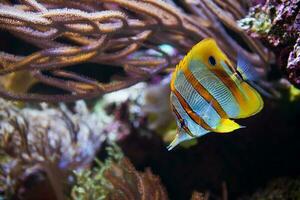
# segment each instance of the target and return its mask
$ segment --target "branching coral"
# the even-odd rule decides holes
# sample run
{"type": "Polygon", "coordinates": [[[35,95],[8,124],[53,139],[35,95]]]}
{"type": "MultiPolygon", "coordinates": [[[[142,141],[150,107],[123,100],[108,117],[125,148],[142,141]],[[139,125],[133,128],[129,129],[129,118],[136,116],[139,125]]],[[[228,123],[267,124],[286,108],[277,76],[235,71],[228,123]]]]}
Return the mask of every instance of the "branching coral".
{"type": "Polygon", "coordinates": [[[0,6],[0,28],[31,44],[37,46],[40,50],[27,56],[15,55],[0,51],[0,75],[4,76],[21,71],[27,71],[39,82],[61,89],[66,92],[62,95],[51,95],[32,93],[15,93],[7,88],[0,86],[0,95],[5,98],[18,100],[67,101],[83,98],[89,98],[130,86],[136,83],[147,79],[155,74],[175,65],[182,56],[196,43],[203,38],[210,37],[217,39],[221,47],[234,60],[237,51],[249,59],[254,66],[265,67],[269,56],[260,43],[247,36],[235,22],[245,14],[245,3],[241,0],[237,2],[229,0],[223,1],[214,0],[192,1],[181,1],[181,8],[171,0],[166,1],[146,0],[141,1],[125,0],[104,0],[100,2],[92,0],[65,1],[53,0],[23,0],[16,4],[11,1],[2,0],[0,6]],[[122,67],[127,75],[121,79],[111,80],[108,84],[70,71],[65,67],[86,62],[99,64],[99,68],[104,64],[122,67]],[[240,36],[252,51],[250,52],[243,47],[232,37],[240,36]],[[166,43],[173,48],[172,53],[162,47],[166,43]],[[229,30],[235,34],[229,33],[225,30],[229,30]]]}
{"type": "Polygon", "coordinates": [[[107,147],[106,150],[108,154],[108,158],[106,158],[104,162],[96,159],[96,165],[91,169],[89,168],[81,170],[74,171],[75,184],[72,187],[71,191],[70,198],[75,200],[80,199],[88,199],[86,200],[93,199],[98,200],[107,199],[110,192],[109,190],[112,188],[109,182],[110,181],[105,178],[104,173],[105,171],[110,169],[113,164],[118,165],[123,158],[124,160],[124,156],[120,148],[114,144],[111,144],[111,146],[107,147]]]}
{"type": "Polygon", "coordinates": [[[129,200],[134,200],[143,199],[148,200],[152,199],[159,200],[167,200],[168,198],[166,191],[159,178],[156,176],[148,169],[144,172],[138,172],[127,158],[123,156],[120,150],[114,146],[110,150],[109,156],[104,163],[97,161],[97,165],[91,170],[85,170],[76,172],[76,184],[73,186],[71,194],[72,199],[85,199],[90,200],[94,199],[129,200]]]}
{"type": "Polygon", "coordinates": [[[149,168],[143,173],[137,171],[131,163],[127,159],[123,159],[119,164],[114,164],[107,170],[104,173],[105,178],[114,186],[110,189],[109,198],[116,200],[123,199],[123,200],[140,199],[151,200],[149,199],[162,200],[168,200],[167,194],[158,177],[153,175],[149,168]]]}
{"type": "Polygon", "coordinates": [[[99,122],[96,113],[89,113],[83,102],[77,102],[73,113],[65,104],[61,104],[59,108],[52,107],[42,104],[43,109],[37,109],[29,108],[19,109],[11,103],[1,100],[0,103],[0,175],[0,193],[4,193],[7,199],[40,199],[46,192],[49,199],[131,199],[167,199],[167,195],[164,188],[161,184],[159,178],[153,175],[149,168],[143,173],[136,171],[134,167],[129,160],[124,157],[120,149],[115,145],[111,145],[107,150],[108,158],[103,162],[96,160],[96,166],[92,167],[91,163],[95,159],[95,154],[102,142],[106,137],[103,130],[103,123],[99,122]]]}
{"type": "Polygon", "coordinates": [[[26,189],[22,188],[28,179],[33,175],[38,175],[50,181],[50,186],[53,190],[57,199],[63,199],[63,182],[68,180],[67,178],[70,174],[70,170],[83,168],[89,166],[95,155],[95,151],[99,148],[105,137],[101,129],[102,125],[94,114],[89,113],[83,102],[78,102],[75,108],[76,113],[71,112],[63,103],[59,108],[44,107],[43,109],[37,109],[27,108],[19,110],[17,107],[2,100],[0,102],[0,156],[1,160],[0,167],[1,172],[0,181],[0,191],[16,195],[15,198],[24,195],[20,192],[26,189]]]}

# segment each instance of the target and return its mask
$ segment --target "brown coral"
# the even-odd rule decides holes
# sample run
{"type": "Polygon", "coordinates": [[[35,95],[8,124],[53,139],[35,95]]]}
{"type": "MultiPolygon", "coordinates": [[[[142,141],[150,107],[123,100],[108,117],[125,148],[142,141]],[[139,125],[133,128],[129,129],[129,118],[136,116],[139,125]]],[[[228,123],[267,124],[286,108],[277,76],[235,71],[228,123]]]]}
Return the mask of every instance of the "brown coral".
{"type": "Polygon", "coordinates": [[[207,200],[208,198],[209,197],[205,196],[201,193],[197,192],[193,192],[191,199],[192,200],[207,200]]]}
{"type": "Polygon", "coordinates": [[[275,179],[271,181],[263,188],[260,189],[250,196],[247,196],[239,198],[239,200],[258,200],[265,199],[263,200],[282,199],[287,199],[296,200],[300,198],[300,184],[299,177],[292,177],[294,178],[288,177],[281,177],[275,179]]]}
{"type": "MultiPolygon", "coordinates": [[[[222,49],[234,60],[236,52],[239,52],[249,59],[255,66],[265,66],[269,54],[265,51],[260,43],[250,38],[236,25],[235,21],[245,15],[245,7],[243,1],[235,2],[230,0],[222,1],[183,1],[180,8],[171,0],[166,1],[146,0],[141,1],[125,0],[113,0],[93,1],[81,0],[75,1],[44,0],[40,1],[30,0],[22,0],[18,5],[8,1],[2,0],[0,4],[0,28],[29,43],[39,48],[40,50],[25,56],[11,54],[6,52],[0,52],[0,75],[6,76],[24,70],[28,71],[37,81],[64,90],[64,95],[53,94],[27,93],[15,93],[8,88],[0,86],[0,95],[8,99],[54,101],[69,101],[81,98],[89,98],[126,87],[147,79],[157,73],[162,71],[168,67],[173,67],[184,54],[196,43],[203,38],[210,37],[217,39],[222,49]],[[101,65],[106,64],[122,67],[126,73],[124,77],[112,80],[108,84],[69,70],[68,66],[86,62],[99,64],[99,73],[101,73],[101,65]],[[253,52],[246,51],[226,30],[234,31],[234,36],[239,36],[253,52]],[[171,44],[172,52],[163,49],[162,44],[171,44]]],[[[86,72],[90,66],[86,65],[86,72]]]]}
{"type": "MultiPolygon", "coordinates": [[[[288,63],[286,69],[287,67],[288,76],[289,80],[299,88],[300,86],[300,49],[300,34],[299,32],[299,36],[295,44],[293,49],[290,53],[288,59],[288,63]]],[[[300,16],[299,14],[299,18],[300,20],[300,16]]]]}
{"type": "Polygon", "coordinates": [[[120,162],[119,164],[114,164],[108,169],[104,173],[105,178],[111,183],[113,187],[110,191],[109,195],[109,199],[116,200],[133,200],[133,199],[137,200],[141,199],[142,200],[167,200],[168,198],[166,191],[160,180],[157,176],[153,175],[149,168],[143,173],[137,171],[128,159],[124,158],[120,162]]]}

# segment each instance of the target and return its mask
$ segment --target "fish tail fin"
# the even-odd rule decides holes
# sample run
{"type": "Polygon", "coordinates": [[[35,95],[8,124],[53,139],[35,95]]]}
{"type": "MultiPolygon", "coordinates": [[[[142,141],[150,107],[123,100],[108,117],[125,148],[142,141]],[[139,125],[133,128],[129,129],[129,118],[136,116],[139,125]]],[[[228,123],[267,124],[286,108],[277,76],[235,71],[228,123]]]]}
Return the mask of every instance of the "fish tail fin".
{"type": "Polygon", "coordinates": [[[192,137],[187,134],[183,132],[179,132],[181,133],[177,133],[174,140],[173,140],[167,148],[169,152],[171,150],[179,144],[184,141],[192,139],[194,137],[192,137]]]}
{"type": "Polygon", "coordinates": [[[226,133],[231,132],[237,129],[241,128],[245,128],[245,126],[242,126],[233,121],[234,120],[228,119],[221,119],[221,120],[215,131],[219,133],[226,133]]]}

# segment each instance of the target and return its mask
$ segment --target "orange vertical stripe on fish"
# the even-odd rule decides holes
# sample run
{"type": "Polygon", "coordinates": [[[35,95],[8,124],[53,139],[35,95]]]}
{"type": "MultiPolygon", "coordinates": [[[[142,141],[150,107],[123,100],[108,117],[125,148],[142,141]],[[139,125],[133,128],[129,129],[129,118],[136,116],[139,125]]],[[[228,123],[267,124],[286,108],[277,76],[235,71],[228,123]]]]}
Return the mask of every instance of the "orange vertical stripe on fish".
{"type": "Polygon", "coordinates": [[[211,127],[199,116],[195,113],[186,101],[179,92],[175,89],[173,90],[172,91],[178,99],[180,103],[184,109],[187,114],[188,114],[191,119],[199,125],[203,127],[203,128],[207,130],[211,130],[212,131],[211,127]]]}
{"type": "Polygon", "coordinates": [[[186,125],[184,123],[184,119],[182,119],[182,118],[178,112],[173,104],[171,106],[172,110],[175,114],[177,118],[179,121],[181,128],[183,128],[183,130],[187,132],[187,135],[188,133],[191,137],[195,137],[195,135],[193,135],[186,125]]]}
{"type": "Polygon", "coordinates": [[[209,103],[211,102],[213,107],[222,118],[226,118],[228,117],[227,115],[221,106],[218,102],[201,84],[194,76],[188,68],[184,69],[183,71],[187,79],[198,93],[209,103]]]}

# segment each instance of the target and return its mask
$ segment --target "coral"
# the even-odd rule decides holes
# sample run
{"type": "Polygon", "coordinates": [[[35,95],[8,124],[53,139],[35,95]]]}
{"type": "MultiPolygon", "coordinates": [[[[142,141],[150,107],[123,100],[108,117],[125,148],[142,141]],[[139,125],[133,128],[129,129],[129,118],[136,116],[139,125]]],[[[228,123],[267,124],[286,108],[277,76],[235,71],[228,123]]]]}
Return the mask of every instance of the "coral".
{"type": "Polygon", "coordinates": [[[207,195],[203,195],[202,193],[197,192],[193,192],[191,199],[192,200],[208,200],[209,199],[207,195]]]}
{"type": "Polygon", "coordinates": [[[252,5],[264,4],[266,1],[267,0],[251,0],[252,5]]]}
{"type": "Polygon", "coordinates": [[[143,199],[148,200],[152,199],[159,200],[167,200],[168,198],[165,189],[161,184],[160,180],[157,176],[153,175],[150,169],[146,169],[146,171],[142,173],[135,170],[134,166],[127,159],[123,159],[118,165],[113,165],[107,170],[104,173],[105,178],[112,184],[112,189],[110,189],[109,198],[117,200],[122,199],[126,200],[137,199],[143,199]]]}
{"type": "Polygon", "coordinates": [[[246,57],[254,66],[265,68],[266,64],[269,59],[269,54],[258,41],[252,39],[239,28],[235,21],[245,15],[248,4],[241,0],[237,2],[229,0],[223,1],[214,0],[192,1],[183,1],[177,6],[172,0],[164,1],[146,0],[142,1],[120,0],[89,1],[85,0],[72,1],[44,0],[40,1],[32,0],[26,0],[17,2],[2,0],[0,4],[0,28],[38,48],[27,55],[2,51],[0,55],[0,73],[4,78],[12,73],[15,78],[21,71],[25,71],[34,79],[34,83],[42,83],[62,90],[63,94],[54,94],[34,93],[26,91],[30,84],[23,88],[22,93],[2,84],[0,88],[0,95],[5,98],[19,100],[60,101],[70,101],[82,98],[92,98],[101,94],[127,87],[141,81],[147,80],[155,74],[167,70],[175,65],[184,54],[196,43],[207,36],[217,39],[221,47],[231,59],[235,60],[237,51],[246,57]],[[121,77],[115,77],[105,83],[99,80],[68,68],[81,63],[85,71],[89,70],[89,63],[94,63],[100,65],[97,73],[101,73],[103,65],[122,67],[126,74],[121,77]],[[251,50],[249,51],[236,40],[238,35],[251,50]]]}
{"type": "Polygon", "coordinates": [[[30,188],[27,188],[27,182],[32,179],[41,181],[39,192],[43,191],[43,186],[51,194],[53,193],[57,199],[63,199],[63,185],[67,182],[70,175],[70,170],[77,169],[81,169],[89,166],[95,157],[95,152],[98,150],[106,136],[102,131],[103,125],[96,115],[89,112],[84,102],[76,102],[73,113],[65,104],[61,104],[59,108],[44,104],[41,105],[42,108],[26,108],[20,109],[11,103],[0,99],[0,150],[1,165],[0,190],[8,196],[13,194],[15,198],[20,198],[27,199],[25,195],[30,194],[30,188]]]}
{"type": "Polygon", "coordinates": [[[114,164],[120,163],[124,156],[120,148],[116,144],[112,143],[111,146],[106,147],[106,149],[108,156],[103,163],[100,160],[96,159],[96,165],[91,169],[89,168],[81,170],[74,171],[75,184],[73,185],[71,190],[70,199],[78,200],[79,199],[93,199],[98,200],[103,199],[107,199],[110,192],[111,186],[110,188],[109,182],[104,175],[104,172],[110,168],[114,164]]]}
{"type": "Polygon", "coordinates": [[[142,101],[143,91],[147,89],[147,85],[144,83],[139,83],[134,86],[124,89],[107,94],[97,101],[94,107],[94,111],[99,117],[105,121],[105,125],[102,130],[107,133],[109,138],[114,141],[118,141],[123,139],[127,137],[131,132],[133,126],[142,128],[142,125],[144,114],[141,108],[142,101]]]}
{"type": "Polygon", "coordinates": [[[168,200],[167,194],[158,177],[152,174],[152,172],[148,169],[144,172],[138,172],[127,158],[123,157],[119,150],[115,151],[114,147],[107,158],[104,163],[97,161],[97,166],[90,170],[86,170],[76,173],[76,184],[73,188],[71,193],[72,199],[101,199],[122,200],[143,199],[148,200],[152,199],[161,200],[168,200]]]}
{"type": "Polygon", "coordinates": [[[170,76],[163,78],[160,76],[156,76],[147,83],[140,83],[128,88],[104,95],[102,99],[97,101],[95,108],[95,112],[99,114],[99,118],[104,118],[103,113],[107,113],[110,119],[105,120],[107,125],[105,126],[104,131],[110,134],[111,139],[119,141],[126,138],[131,133],[137,130],[144,136],[151,137],[155,133],[160,135],[166,143],[170,143],[175,136],[177,126],[169,106],[170,87],[169,86],[170,76]]]}
{"type": "Polygon", "coordinates": [[[260,190],[259,190],[252,195],[247,197],[243,197],[239,199],[242,200],[272,200],[276,199],[280,200],[287,199],[295,200],[300,199],[300,182],[299,178],[295,179],[287,178],[278,178],[268,183],[266,187],[260,190]]]}
{"type": "Polygon", "coordinates": [[[161,80],[156,80],[156,82],[148,84],[142,92],[143,96],[143,100],[140,104],[141,110],[145,116],[149,118],[149,122],[148,127],[151,130],[155,130],[158,132],[165,132],[171,127],[176,130],[176,125],[169,105],[170,91],[169,83],[170,81],[170,77],[167,77],[161,80]],[[173,125],[169,123],[172,121],[173,125]]]}
{"type": "Polygon", "coordinates": [[[107,148],[108,158],[103,162],[96,159],[95,166],[90,165],[95,157],[95,153],[99,148],[102,142],[107,136],[103,130],[103,123],[99,122],[96,113],[91,114],[82,101],[77,102],[74,107],[75,113],[71,112],[65,104],[61,104],[59,108],[49,106],[51,105],[42,104],[40,109],[34,108],[27,108],[19,109],[14,104],[1,99],[0,128],[0,169],[1,173],[0,178],[0,192],[4,194],[7,199],[39,199],[46,194],[49,199],[122,199],[168,199],[167,194],[158,177],[153,175],[149,168],[143,173],[137,171],[128,159],[124,158],[120,148],[113,144],[107,148]]]}
{"type": "Polygon", "coordinates": [[[300,87],[300,65],[299,61],[300,59],[299,54],[300,26],[300,0],[284,0],[280,1],[272,0],[268,0],[263,6],[259,5],[252,7],[247,17],[239,21],[240,26],[245,30],[247,30],[250,35],[255,38],[259,38],[265,42],[270,47],[274,50],[277,55],[277,63],[287,74],[288,78],[295,86],[300,87]]]}
{"type": "MultiPolygon", "coordinates": [[[[300,48],[300,29],[299,32],[299,36],[294,46],[292,51],[291,51],[289,55],[288,60],[287,68],[288,76],[292,83],[294,83],[299,89],[300,85],[300,48]]],[[[300,14],[299,16],[299,23],[300,21],[300,14]]],[[[300,22],[299,25],[300,27],[300,22]]]]}
{"type": "Polygon", "coordinates": [[[131,130],[131,134],[123,140],[118,142],[125,154],[134,164],[137,169],[142,169],[149,166],[153,172],[160,175],[162,181],[167,189],[170,199],[189,199],[194,190],[201,192],[209,191],[211,195],[209,199],[221,199],[214,196],[221,197],[220,185],[225,180],[228,187],[228,199],[236,199],[257,189],[257,187],[281,175],[291,176],[299,174],[300,162],[298,158],[298,154],[300,147],[298,142],[300,138],[298,121],[300,116],[300,106],[299,102],[289,102],[288,98],[282,98],[279,103],[276,101],[267,101],[263,110],[260,115],[243,121],[243,125],[247,128],[232,134],[208,134],[199,139],[197,145],[189,148],[179,148],[172,152],[166,151],[166,145],[155,132],[147,131],[138,127],[131,130]]]}

